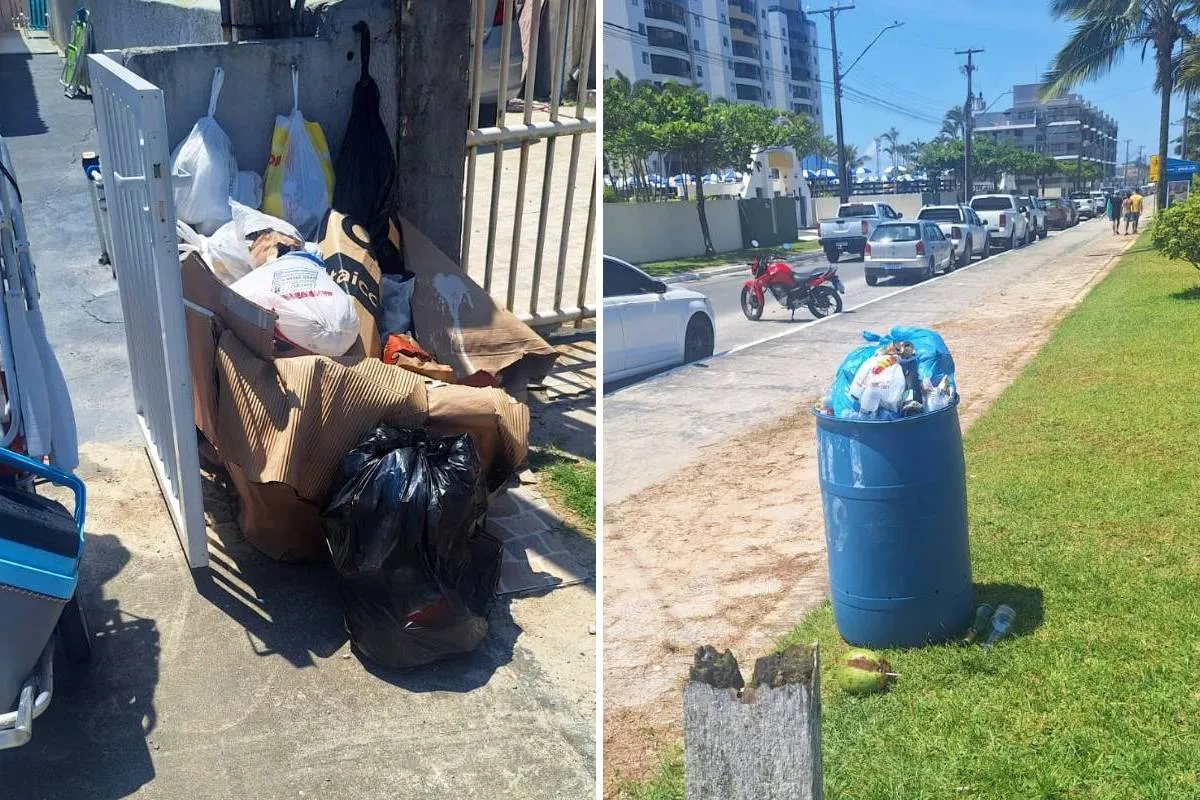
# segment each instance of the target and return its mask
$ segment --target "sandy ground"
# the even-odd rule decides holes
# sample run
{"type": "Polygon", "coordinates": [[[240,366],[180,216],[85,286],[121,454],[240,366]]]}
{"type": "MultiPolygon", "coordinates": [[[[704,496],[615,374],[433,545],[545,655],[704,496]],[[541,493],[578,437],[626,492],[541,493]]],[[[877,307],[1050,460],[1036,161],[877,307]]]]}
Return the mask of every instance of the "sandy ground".
{"type": "MultiPolygon", "coordinates": [[[[769,651],[776,640],[827,597],[827,581],[822,512],[815,462],[815,430],[806,410],[741,436],[712,446],[703,461],[682,470],[668,480],[605,508],[604,751],[606,796],[612,797],[619,782],[644,778],[653,768],[663,745],[681,739],[678,693],[695,648],[704,642],[731,649],[743,662],[769,651]]],[[[1132,243],[1132,239],[1102,239],[1081,247],[1070,258],[1019,285],[1000,288],[939,327],[955,358],[964,430],[985,411],[1047,340],[1059,322],[1115,264],[1116,256],[1132,243]]]]}

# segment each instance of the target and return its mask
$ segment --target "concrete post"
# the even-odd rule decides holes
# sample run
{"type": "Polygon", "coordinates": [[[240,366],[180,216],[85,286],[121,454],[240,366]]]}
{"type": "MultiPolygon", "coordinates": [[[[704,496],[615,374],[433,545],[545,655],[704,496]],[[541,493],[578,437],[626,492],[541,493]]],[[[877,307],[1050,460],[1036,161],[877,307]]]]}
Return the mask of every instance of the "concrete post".
{"type": "Polygon", "coordinates": [[[420,3],[411,0],[394,0],[400,25],[397,84],[399,88],[397,152],[396,209],[423,232],[456,263],[461,255],[462,211],[468,117],[468,69],[472,2],[420,3]]]}

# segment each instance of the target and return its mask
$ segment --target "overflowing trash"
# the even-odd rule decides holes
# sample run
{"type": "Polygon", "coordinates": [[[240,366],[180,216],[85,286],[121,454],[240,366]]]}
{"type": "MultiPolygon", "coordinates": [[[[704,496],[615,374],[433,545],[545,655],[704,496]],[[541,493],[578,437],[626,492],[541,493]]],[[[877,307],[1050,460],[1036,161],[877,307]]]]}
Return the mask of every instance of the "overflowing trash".
{"type": "Polygon", "coordinates": [[[816,408],[818,413],[844,419],[887,421],[937,411],[950,405],[957,398],[953,359],[941,336],[929,329],[896,325],[886,336],[864,331],[862,335],[869,344],[854,349],[845,357],[836,374],[829,394],[821,399],[816,408]]]}
{"type": "Polygon", "coordinates": [[[246,542],[279,561],[331,560],[351,639],[359,656],[389,667],[413,666],[475,649],[486,635],[499,574],[501,543],[484,531],[489,495],[502,489],[524,463],[528,447],[529,408],[521,399],[530,383],[542,380],[558,355],[540,336],[503,308],[416,228],[393,212],[394,156],[378,110],[378,88],[369,75],[369,29],[360,25],[362,68],[335,176],[323,132],[300,112],[299,72],[292,67],[292,113],[276,119],[264,173],[240,171],[229,140],[214,118],[224,74],[216,70],[208,112],[176,150],[177,225],[196,426],[229,476],[238,500],[238,524],[246,542]]]}
{"type": "Polygon", "coordinates": [[[409,667],[474,649],[487,634],[487,616],[499,576],[501,545],[485,531],[487,492],[477,451],[469,435],[439,438],[418,430],[379,426],[345,456],[322,517],[352,644],[367,658],[386,667],[409,667]]]}

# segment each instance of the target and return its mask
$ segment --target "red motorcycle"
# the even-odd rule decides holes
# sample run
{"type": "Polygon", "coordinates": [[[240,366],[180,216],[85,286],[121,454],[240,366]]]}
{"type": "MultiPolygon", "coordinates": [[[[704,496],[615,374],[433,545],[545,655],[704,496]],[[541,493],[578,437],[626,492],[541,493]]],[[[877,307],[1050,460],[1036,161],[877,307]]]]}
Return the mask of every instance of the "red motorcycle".
{"type": "Polygon", "coordinates": [[[841,295],[846,290],[837,274],[837,267],[832,265],[811,270],[798,270],[774,254],[762,254],[749,264],[754,277],[746,281],[741,291],[741,307],[746,317],[751,320],[760,320],[764,309],[766,292],[770,291],[777,301],[791,312],[793,320],[796,309],[806,306],[815,317],[820,318],[843,311],[843,303],[841,295]]]}

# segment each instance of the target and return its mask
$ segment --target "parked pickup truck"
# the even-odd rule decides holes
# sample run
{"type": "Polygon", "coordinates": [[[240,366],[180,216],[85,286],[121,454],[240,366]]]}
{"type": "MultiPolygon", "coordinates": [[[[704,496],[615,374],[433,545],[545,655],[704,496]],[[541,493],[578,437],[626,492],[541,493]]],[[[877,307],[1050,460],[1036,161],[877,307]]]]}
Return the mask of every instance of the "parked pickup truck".
{"type": "Polygon", "coordinates": [[[837,262],[843,253],[850,252],[862,258],[868,237],[880,223],[901,219],[902,215],[885,203],[865,202],[840,205],[837,218],[820,220],[820,244],[830,262],[837,262]]]}
{"type": "Polygon", "coordinates": [[[987,224],[967,205],[947,205],[935,206],[923,206],[915,219],[936,223],[947,239],[951,241],[953,248],[952,262],[954,266],[966,266],[976,254],[982,259],[989,255],[988,230],[987,224]]]}
{"type": "Polygon", "coordinates": [[[1022,203],[1013,195],[1007,194],[976,195],[971,199],[970,206],[987,225],[989,233],[989,243],[993,248],[1010,249],[1026,244],[1030,239],[1030,228],[1027,218],[1021,210],[1022,203]]]}

